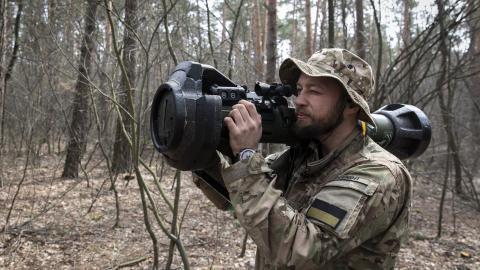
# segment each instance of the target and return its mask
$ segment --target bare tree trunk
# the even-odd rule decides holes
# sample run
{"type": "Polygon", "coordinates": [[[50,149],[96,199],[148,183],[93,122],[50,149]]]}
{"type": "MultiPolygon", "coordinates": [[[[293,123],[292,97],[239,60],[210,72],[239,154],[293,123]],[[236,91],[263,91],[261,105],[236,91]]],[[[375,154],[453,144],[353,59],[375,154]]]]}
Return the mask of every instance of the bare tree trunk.
{"type": "Polygon", "coordinates": [[[205,0],[205,4],[207,9],[207,31],[208,39],[210,50],[210,52],[212,59],[215,68],[218,68],[218,63],[215,56],[214,51],[214,47],[212,39],[211,29],[210,14],[210,9],[208,4],[208,0],[205,0]]]}
{"type": "MultiPolygon", "coordinates": [[[[177,224],[178,223],[179,207],[179,201],[181,189],[181,173],[178,169],[175,174],[175,176],[173,182],[176,186],[175,190],[174,205],[173,214],[172,212],[171,231],[170,229],[171,234],[177,237],[178,239],[179,235],[179,232],[177,224]]],[[[173,261],[174,249],[176,244],[175,240],[171,239],[170,242],[169,248],[166,265],[165,269],[169,270],[171,269],[171,265],[173,261]]]]}
{"type": "MultiPolygon", "coordinates": [[[[201,15],[201,10],[199,2],[199,0],[196,0],[196,17],[197,23],[196,27],[197,29],[198,43],[196,47],[197,57],[198,61],[200,61],[201,62],[203,58],[203,52],[204,48],[203,41],[202,29],[203,25],[202,21],[203,19],[203,15],[201,15]]],[[[167,13],[166,10],[165,13],[167,13]]]]}
{"type": "Polygon", "coordinates": [[[313,50],[317,50],[317,39],[319,22],[319,18],[321,6],[321,0],[317,0],[316,5],[317,11],[316,9],[315,20],[314,31],[313,38],[313,42],[312,46],[313,50]]]}
{"type": "Polygon", "coordinates": [[[331,48],[335,47],[335,13],[334,0],[328,0],[328,46],[331,48]]]}
{"type": "Polygon", "coordinates": [[[297,27],[298,29],[296,15],[297,5],[297,1],[295,0],[293,2],[292,21],[292,29],[291,36],[292,34],[291,41],[291,56],[296,56],[297,40],[297,27]]]}
{"type": "MultiPolygon", "coordinates": [[[[1,96],[0,103],[1,107],[3,107],[4,93],[3,84],[5,76],[4,65],[5,60],[6,44],[6,39],[7,17],[7,4],[8,4],[7,0],[0,0],[0,92],[1,96]]],[[[2,131],[3,133],[3,128],[2,131]]]]}
{"type": "Polygon", "coordinates": [[[306,27],[305,54],[307,58],[313,54],[312,43],[312,31],[311,12],[311,4],[310,0],[305,0],[305,11],[306,27]]]}
{"type": "MultiPolygon", "coordinates": [[[[0,112],[3,111],[4,104],[5,94],[3,86],[4,78],[4,64],[5,60],[6,42],[6,38],[7,16],[6,17],[7,10],[7,0],[0,0],[0,112]]],[[[3,167],[3,143],[0,143],[0,188],[4,186],[3,167]]],[[[0,132],[4,132],[2,126],[0,132]]]]}
{"type": "Polygon", "coordinates": [[[124,43],[122,59],[126,70],[126,74],[122,74],[122,79],[120,87],[122,92],[118,95],[118,100],[123,109],[121,109],[121,117],[117,118],[115,140],[113,152],[112,169],[113,173],[121,173],[131,171],[132,165],[132,157],[131,146],[128,144],[130,139],[126,137],[122,129],[124,127],[130,137],[133,131],[133,127],[132,122],[135,120],[131,118],[133,114],[133,108],[130,108],[127,96],[131,93],[134,97],[134,87],[136,79],[135,69],[136,63],[136,41],[134,33],[136,32],[138,27],[137,14],[137,0],[126,0],[125,5],[125,26],[123,43],[124,43]]]}
{"type": "Polygon", "coordinates": [[[7,67],[1,84],[3,84],[3,88],[1,100],[2,100],[1,106],[1,110],[0,131],[1,129],[0,138],[0,151],[3,149],[4,141],[5,113],[5,102],[7,95],[8,88],[7,85],[13,71],[14,66],[18,55],[19,45],[20,23],[22,15],[23,6],[23,2],[24,1],[20,0],[17,2],[18,6],[17,11],[15,19],[14,30],[14,44],[12,54],[7,67]]]}
{"type": "MultiPolygon", "coordinates": [[[[262,42],[262,48],[264,53],[265,59],[266,61],[267,55],[267,34],[269,25],[268,22],[269,18],[268,17],[268,10],[266,4],[266,2],[264,2],[264,6],[265,8],[261,10],[261,16],[259,17],[263,18],[262,23],[262,34],[261,38],[262,42]]],[[[264,77],[266,77],[266,63],[265,63],[264,77]]]]}
{"type": "MultiPolygon", "coordinates": [[[[328,43],[328,40],[325,39],[325,32],[326,27],[325,25],[328,20],[327,15],[328,8],[327,6],[328,2],[327,0],[323,0],[322,2],[322,6],[321,10],[322,14],[322,19],[320,25],[320,30],[319,49],[326,47],[326,45],[324,45],[328,43]]],[[[327,27],[327,32],[328,30],[328,25],[327,27]]]]}
{"type": "Polygon", "coordinates": [[[348,34],[346,21],[347,11],[346,0],[341,0],[342,18],[342,23],[343,43],[343,47],[346,49],[348,49],[347,45],[348,41],[348,34]]]}
{"type": "Polygon", "coordinates": [[[238,22],[241,13],[241,9],[243,5],[244,0],[240,0],[235,16],[234,22],[233,24],[231,33],[229,50],[228,57],[228,65],[229,63],[228,72],[228,77],[232,79],[233,65],[233,52],[236,34],[238,22]]]}
{"type": "MultiPolygon", "coordinates": [[[[471,113],[470,130],[472,130],[473,134],[471,141],[471,145],[475,145],[478,147],[480,144],[480,124],[478,120],[478,115],[480,112],[480,90],[478,86],[480,83],[480,35],[479,31],[480,29],[480,17],[478,16],[471,16],[475,18],[470,19],[468,24],[469,28],[470,36],[469,53],[472,60],[472,71],[477,74],[473,76],[469,79],[469,89],[471,100],[471,113]]],[[[475,12],[471,14],[477,14],[479,13],[480,0],[468,0],[469,12],[475,12]]]]}
{"type": "Polygon", "coordinates": [[[260,22],[260,9],[258,0],[253,0],[253,5],[252,28],[252,39],[254,43],[254,59],[256,79],[258,81],[262,81],[264,77],[263,75],[264,71],[264,53],[262,43],[262,38],[260,22]]]}
{"type": "MultiPolygon", "coordinates": [[[[440,238],[442,234],[442,230],[443,214],[445,200],[447,188],[448,188],[448,182],[450,171],[450,159],[447,159],[447,163],[445,169],[445,173],[442,186],[442,191],[440,200],[439,211],[437,226],[437,233],[436,238],[440,238]]],[[[448,146],[448,151],[449,153],[450,149],[448,146]]]]}
{"type": "Polygon", "coordinates": [[[403,16],[402,38],[404,45],[404,47],[408,46],[411,42],[411,11],[413,3],[411,2],[414,0],[404,0],[403,3],[404,3],[403,16]]]}
{"type": "MultiPolygon", "coordinates": [[[[169,29],[168,28],[167,9],[166,1],[162,0],[162,5],[165,13],[163,22],[164,24],[165,36],[168,49],[174,63],[175,65],[179,64],[175,53],[172,46],[170,39],[169,29]]],[[[135,17],[131,18],[136,21],[136,11],[137,7],[135,2],[135,11],[133,15],[135,17]]],[[[130,35],[132,35],[131,39],[133,40],[134,38],[133,33],[130,35]]],[[[131,31],[135,32],[137,28],[131,30],[131,31]]],[[[135,45],[133,43],[133,48],[134,50],[135,45]]],[[[134,83],[135,79],[130,82],[134,83]]],[[[135,21],[135,28],[137,24],[135,21]]],[[[126,63],[127,65],[128,67],[128,63],[126,63]]],[[[136,1],[131,1],[134,2],[136,1]]]]}
{"type": "Polygon", "coordinates": [[[74,99],[72,121],[70,127],[69,142],[67,148],[67,153],[64,167],[62,177],[67,177],[74,178],[78,177],[79,166],[87,145],[87,140],[89,116],[89,88],[90,86],[89,79],[91,68],[92,53],[95,51],[95,44],[93,38],[93,34],[96,27],[96,12],[98,4],[97,0],[89,0],[86,8],[85,17],[85,31],[81,48],[81,53],[79,61],[79,72],[75,88],[75,95],[74,99]]]}
{"type": "Polygon", "coordinates": [[[223,2],[222,5],[222,30],[221,34],[220,49],[222,59],[224,56],[225,58],[226,52],[226,47],[227,31],[226,27],[228,18],[227,15],[228,8],[226,2],[223,2]]]}
{"type": "MultiPolygon", "coordinates": [[[[109,55],[112,53],[112,29],[111,25],[107,22],[105,24],[105,44],[106,54],[109,55]]],[[[113,7],[112,0],[107,0],[107,8],[111,10],[113,7]]]]}
{"type": "MultiPolygon", "coordinates": [[[[403,48],[404,50],[408,50],[410,48],[411,40],[411,33],[412,19],[411,12],[413,4],[412,0],[404,0],[403,18],[402,34],[403,48]]],[[[406,95],[405,102],[409,104],[413,103],[413,97],[416,90],[411,84],[414,80],[414,73],[411,71],[408,77],[402,84],[405,85],[404,88],[407,93],[406,95]]],[[[410,58],[408,58],[403,65],[403,69],[407,70],[411,70],[411,65],[410,58]]]]}
{"type": "Polygon", "coordinates": [[[276,21],[276,10],[277,0],[266,0],[267,16],[268,19],[267,24],[266,51],[267,58],[266,73],[266,79],[265,77],[267,83],[272,83],[275,81],[276,63],[276,56],[277,58],[276,49],[277,26],[276,21]]]}
{"type": "MultiPolygon", "coordinates": [[[[383,51],[383,41],[380,22],[378,17],[377,14],[377,9],[376,11],[374,0],[370,0],[372,6],[374,18],[375,23],[377,31],[378,39],[377,43],[378,45],[377,62],[375,76],[375,90],[378,90],[380,74],[381,72],[382,61],[383,51]]],[[[363,53],[365,54],[365,50],[363,50],[364,52],[363,53]]]]}
{"type": "Polygon", "coordinates": [[[355,0],[356,18],[355,40],[355,50],[359,57],[360,57],[365,60],[366,56],[366,39],[364,26],[363,5],[363,0],[355,0]]]}
{"type": "Polygon", "coordinates": [[[437,92],[439,99],[442,118],[445,125],[445,130],[447,134],[447,141],[449,150],[448,157],[452,159],[455,173],[455,190],[458,194],[462,194],[462,176],[461,163],[458,146],[453,127],[453,117],[454,113],[452,111],[453,92],[450,86],[449,69],[449,50],[447,42],[448,36],[444,23],[445,17],[445,12],[443,0],[436,0],[438,12],[440,31],[440,52],[442,57],[440,66],[441,70],[440,76],[437,82],[437,92]],[[447,95],[447,99],[445,99],[444,90],[446,84],[447,95]]]}
{"type": "Polygon", "coordinates": [[[48,23],[52,28],[55,24],[55,21],[56,5],[57,0],[48,0],[48,23]]]}
{"type": "MultiPolygon", "coordinates": [[[[110,62],[112,51],[112,30],[110,24],[107,22],[105,22],[105,28],[104,26],[105,36],[104,34],[105,42],[105,47],[103,55],[101,62],[101,70],[99,71],[100,83],[100,90],[106,93],[107,86],[109,81],[111,77],[111,67],[110,62]]],[[[99,95],[98,100],[98,112],[100,119],[101,130],[103,130],[107,127],[109,118],[108,107],[109,107],[108,98],[103,95],[99,95]]],[[[112,8],[112,0],[107,0],[107,7],[110,11],[112,8]]]]}
{"type": "MultiPolygon", "coordinates": [[[[276,21],[276,10],[277,0],[267,0],[266,2],[267,16],[268,20],[267,21],[266,46],[267,63],[266,68],[266,75],[265,79],[267,83],[271,83],[275,82],[277,52],[276,51],[277,26],[276,21]]],[[[262,144],[262,152],[265,154],[274,152],[282,146],[276,144],[262,144]]]]}
{"type": "MultiPolygon", "coordinates": [[[[65,40],[72,44],[71,45],[72,49],[67,50],[73,55],[73,51],[79,46],[77,45],[82,45],[77,43],[81,41],[75,38],[75,31],[72,29],[77,28],[71,23],[67,23],[63,29],[62,34],[65,36],[65,40]]],[[[77,0],[63,0],[64,4],[69,6],[74,4],[72,3],[76,1],[77,0]]],[[[71,15],[76,12],[75,10],[71,9],[67,15],[71,15]]]]}

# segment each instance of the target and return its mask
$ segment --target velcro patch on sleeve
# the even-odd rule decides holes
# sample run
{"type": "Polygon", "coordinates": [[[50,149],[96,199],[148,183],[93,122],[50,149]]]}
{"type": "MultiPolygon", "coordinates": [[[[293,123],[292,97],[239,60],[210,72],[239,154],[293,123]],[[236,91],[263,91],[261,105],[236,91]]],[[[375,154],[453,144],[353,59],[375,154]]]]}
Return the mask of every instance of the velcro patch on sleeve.
{"type": "Polygon", "coordinates": [[[307,217],[323,223],[328,225],[335,229],[341,222],[347,213],[348,212],[334,205],[328,203],[320,199],[316,199],[309,208],[306,214],[307,217]]]}

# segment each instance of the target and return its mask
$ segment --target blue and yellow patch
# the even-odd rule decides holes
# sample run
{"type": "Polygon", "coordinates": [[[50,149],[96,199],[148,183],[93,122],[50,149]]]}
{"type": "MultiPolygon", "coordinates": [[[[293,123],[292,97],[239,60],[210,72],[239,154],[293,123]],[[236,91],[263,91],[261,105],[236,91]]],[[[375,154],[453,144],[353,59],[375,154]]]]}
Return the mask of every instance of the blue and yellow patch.
{"type": "Polygon", "coordinates": [[[319,199],[315,199],[315,200],[307,211],[306,216],[311,219],[318,221],[330,226],[335,229],[341,222],[347,213],[348,212],[336,206],[319,199]]]}

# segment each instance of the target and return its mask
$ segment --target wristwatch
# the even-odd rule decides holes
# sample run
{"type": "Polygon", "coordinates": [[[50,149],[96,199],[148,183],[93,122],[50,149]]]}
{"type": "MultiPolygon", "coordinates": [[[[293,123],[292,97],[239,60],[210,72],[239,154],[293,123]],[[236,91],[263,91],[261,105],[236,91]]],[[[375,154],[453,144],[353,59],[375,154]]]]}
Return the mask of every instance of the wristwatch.
{"type": "Polygon", "coordinates": [[[246,148],[240,151],[238,155],[238,160],[243,160],[248,159],[255,154],[255,150],[254,149],[246,148]]]}

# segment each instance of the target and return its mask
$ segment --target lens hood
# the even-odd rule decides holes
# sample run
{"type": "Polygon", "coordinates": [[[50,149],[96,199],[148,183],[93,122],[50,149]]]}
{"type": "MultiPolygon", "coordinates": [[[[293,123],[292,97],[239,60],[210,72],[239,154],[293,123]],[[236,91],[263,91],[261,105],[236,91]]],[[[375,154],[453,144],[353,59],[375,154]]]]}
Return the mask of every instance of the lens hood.
{"type": "Polygon", "coordinates": [[[202,95],[202,78],[204,69],[201,64],[189,61],[179,63],[167,82],[159,86],[152,103],[150,123],[152,140],[156,149],[164,155],[168,164],[180,170],[194,170],[204,168],[214,160],[216,154],[215,150],[219,144],[222,126],[221,103],[221,97],[214,95],[202,95]]]}

